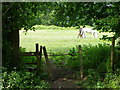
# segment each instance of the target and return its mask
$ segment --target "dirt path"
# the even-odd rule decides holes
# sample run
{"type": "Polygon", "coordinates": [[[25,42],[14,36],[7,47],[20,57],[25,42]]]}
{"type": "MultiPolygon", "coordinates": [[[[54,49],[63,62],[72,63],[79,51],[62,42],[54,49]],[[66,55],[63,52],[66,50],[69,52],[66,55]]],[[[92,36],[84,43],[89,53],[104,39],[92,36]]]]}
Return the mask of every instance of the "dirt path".
{"type": "Polygon", "coordinates": [[[75,81],[71,79],[63,78],[61,78],[53,82],[51,88],[60,88],[58,89],[63,88],[81,88],[79,86],[75,85],[75,81]]]}
{"type": "Polygon", "coordinates": [[[64,67],[60,66],[62,67],[58,66],[60,67],[56,66],[56,64],[55,64],[51,62],[50,62],[52,66],[53,70],[52,73],[53,71],[53,82],[51,82],[51,86],[52,90],[54,88],[60,89],[65,88],[81,88],[81,87],[74,84],[76,83],[74,82],[79,81],[74,78],[73,77],[75,70],[70,69],[72,68],[66,67],[64,67]]]}
{"type": "Polygon", "coordinates": [[[74,71],[68,68],[62,67],[60,68],[55,68],[53,74],[54,72],[54,80],[51,85],[51,88],[60,88],[58,89],[63,88],[81,88],[79,86],[75,85],[76,80],[72,78],[71,79],[73,72],[74,71]]]}

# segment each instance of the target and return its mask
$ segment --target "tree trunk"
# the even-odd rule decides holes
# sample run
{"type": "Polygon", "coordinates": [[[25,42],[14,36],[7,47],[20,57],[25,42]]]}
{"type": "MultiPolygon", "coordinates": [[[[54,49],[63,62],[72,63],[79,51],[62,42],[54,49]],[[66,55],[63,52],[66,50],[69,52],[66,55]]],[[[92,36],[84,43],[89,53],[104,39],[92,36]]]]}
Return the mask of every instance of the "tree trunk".
{"type": "Polygon", "coordinates": [[[11,48],[12,48],[11,53],[12,57],[11,55],[11,60],[9,61],[13,62],[9,64],[12,64],[9,66],[13,67],[17,67],[19,64],[19,29],[15,30],[11,30],[11,42],[10,40],[11,44],[11,48]]]}
{"type": "Polygon", "coordinates": [[[13,50],[13,60],[11,61],[15,62],[12,64],[17,67],[19,63],[19,29],[15,30],[13,32],[13,40],[12,44],[13,50]]]}

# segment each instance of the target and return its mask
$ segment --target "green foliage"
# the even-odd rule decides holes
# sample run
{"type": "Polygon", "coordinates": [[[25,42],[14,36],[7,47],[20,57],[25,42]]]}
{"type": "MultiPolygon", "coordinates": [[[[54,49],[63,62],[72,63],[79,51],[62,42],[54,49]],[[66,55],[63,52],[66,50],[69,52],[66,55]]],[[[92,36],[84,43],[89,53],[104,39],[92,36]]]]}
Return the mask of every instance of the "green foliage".
{"type": "MultiPolygon", "coordinates": [[[[78,85],[79,85],[84,88],[95,88],[96,83],[100,81],[100,77],[98,73],[99,72],[97,72],[93,69],[88,69],[88,71],[87,80],[78,82],[75,83],[78,85]]],[[[101,84],[100,82],[99,85],[101,84]]],[[[99,88],[101,88],[100,86],[99,88]]],[[[98,87],[97,86],[97,88],[98,88],[98,87]]]]}
{"type": "MultiPolygon", "coordinates": [[[[104,77],[106,72],[109,72],[109,66],[111,66],[107,63],[110,63],[110,50],[111,50],[109,45],[105,44],[99,44],[94,46],[90,45],[83,45],[82,48],[83,65],[84,69],[84,74],[87,75],[91,72],[90,71],[91,70],[96,70],[96,72],[97,72],[99,76],[104,77]],[[90,69],[90,70],[89,69],[88,71],[88,67],[90,69]]],[[[65,66],[65,65],[70,68],[75,69],[81,68],[80,67],[80,63],[79,54],[78,52],[77,54],[78,50],[77,48],[72,48],[71,50],[70,48],[69,55],[65,56],[67,55],[56,56],[49,58],[52,60],[57,64],[65,66]]]]}
{"type": "Polygon", "coordinates": [[[119,25],[120,21],[119,23],[120,18],[118,10],[120,9],[120,2],[116,3],[117,2],[101,2],[103,3],[95,2],[81,2],[77,3],[73,2],[59,2],[61,3],[57,3],[57,9],[56,7],[55,12],[56,18],[58,22],[57,24],[60,26],[74,26],[85,25],[89,25],[94,27],[98,30],[100,30],[101,28],[101,30],[106,32],[110,31],[111,32],[115,32],[116,37],[118,37],[120,34],[119,29],[119,25]]]}
{"type": "Polygon", "coordinates": [[[11,53],[12,47],[10,46],[10,42],[3,42],[2,45],[3,43],[2,48],[2,56],[3,54],[2,61],[3,59],[2,63],[4,63],[1,65],[8,67],[10,63],[11,64],[12,64],[11,59],[12,58],[11,53]],[[7,61],[7,62],[6,63],[6,61],[7,61]]]}
{"type": "Polygon", "coordinates": [[[10,66],[10,68],[14,67],[15,66],[20,66],[18,65],[19,59],[18,61],[19,57],[19,30],[24,27],[25,30],[32,29],[32,24],[31,24],[33,21],[36,11],[33,9],[37,8],[38,3],[34,3],[26,2],[28,3],[23,2],[19,3],[20,2],[3,2],[2,5],[2,28],[3,32],[1,33],[3,33],[2,38],[3,39],[2,42],[2,47],[3,45],[2,52],[4,53],[3,56],[3,65],[4,67],[9,66],[10,66]]]}
{"type": "MultiPolygon", "coordinates": [[[[89,73],[88,68],[91,69],[95,69],[98,73],[100,76],[106,75],[104,74],[106,73],[108,69],[106,68],[110,65],[108,65],[105,63],[109,60],[110,54],[110,49],[109,45],[103,44],[99,44],[95,46],[89,45],[83,45],[82,48],[82,55],[83,59],[84,73],[87,75],[89,73]]],[[[78,68],[80,67],[80,63],[79,54],[75,52],[79,51],[78,50],[74,48],[70,50],[69,54],[66,60],[66,65],[67,65],[72,68],[78,68]]]]}
{"type": "MultiPolygon", "coordinates": [[[[50,9],[49,8],[46,8],[46,10],[42,10],[42,11],[37,11],[36,16],[35,16],[35,19],[34,18],[33,25],[55,25],[56,22],[55,20],[55,17],[54,17],[54,9],[52,9],[52,7],[50,9]],[[52,9],[52,10],[51,9],[52,9]]],[[[47,5],[45,7],[47,7],[47,5]]],[[[42,5],[41,5],[42,6],[42,5]]],[[[43,7],[42,7],[43,8],[43,7]]]]}
{"type": "Polygon", "coordinates": [[[83,46],[83,65],[85,66],[84,69],[93,68],[91,69],[96,69],[101,75],[105,73],[107,70],[106,63],[110,56],[110,49],[109,45],[103,44],[99,44],[95,46],[88,45],[90,46],[83,46]]]}
{"type": "Polygon", "coordinates": [[[120,64],[119,60],[120,56],[120,39],[119,37],[117,41],[116,39],[117,46],[116,44],[115,51],[115,55],[114,53],[115,57],[114,56],[115,59],[114,60],[115,66],[114,64],[114,68],[120,68],[120,64]],[[116,62],[118,63],[115,63],[116,62]]]}
{"type": "MultiPolygon", "coordinates": [[[[35,65],[26,65],[26,63],[35,63],[36,61],[36,57],[34,56],[20,56],[20,68],[24,68],[22,69],[29,67],[38,67],[35,65]]],[[[26,50],[26,49],[21,47],[20,48],[19,53],[21,54],[27,51],[26,50]]]]}
{"type": "Polygon", "coordinates": [[[117,74],[107,73],[105,79],[104,80],[104,84],[107,84],[105,86],[108,88],[120,88],[120,77],[119,73],[117,74]]]}
{"type": "Polygon", "coordinates": [[[32,23],[31,25],[33,18],[34,20],[34,18],[36,11],[34,9],[36,8],[37,10],[37,3],[31,3],[27,2],[29,3],[23,3],[25,2],[20,3],[16,2],[17,3],[11,2],[12,3],[7,2],[3,2],[5,3],[2,3],[3,13],[2,12],[3,18],[3,30],[6,29],[6,31],[14,29],[14,30],[19,29],[21,29],[23,26],[25,29],[26,30],[31,29],[32,23]],[[6,20],[9,21],[9,22],[4,21],[6,20]],[[10,21],[12,23],[9,23],[10,21]]]}
{"type": "Polygon", "coordinates": [[[37,77],[36,74],[32,72],[19,71],[15,71],[15,70],[11,72],[5,71],[3,73],[2,78],[3,82],[2,80],[3,84],[3,89],[5,89],[10,88],[8,89],[13,88],[23,89],[30,88],[34,88],[32,89],[37,88],[42,89],[46,88],[50,88],[50,85],[47,81],[43,80],[40,79],[38,75],[37,77]]]}
{"type": "Polygon", "coordinates": [[[118,72],[118,74],[106,73],[105,77],[102,81],[101,79],[97,73],[98,72],[96,72],[92,70],[92,72],[90,69],[90,72],[88,76],[87,75],[87,80],[78,82],[76,82],[76,84],[84,88],[116,88],[116,89],[120,88],[120,76],[118,72]]]}
{"type": "Polygon", "coordinates": [[[62,67],[66,65],[66,57],[68,57],[61,53],[50,53],[50,55],[54,55],[49,57],[49,58],[51,61],[52,62],[58,67],[62,67]]]}
{"type": "Polygon", "coordinates": [[[77,50],[76,52],[75,48],[72,48],[69,52],[69,54],[66,64],[68,67],[76,69],[77,67],[78,69],[80,65],[79,61],[80,62],[79,58],[77,57],[79,57],[77,53],[76,54],[77,50]]]}
{"type": "Polygon", "coordinates": [[[49,26],[43,25],[34,25],[33,28],[34,26],[35,30],[78,30],[74,27],[61,27],[53,25],[47,25],[49,26]]]}
{"type": "MultiPolygon", "coordinates": [[[[38,3],[34,2],[34,3],[29,2],[23,3],[25,2],[19,3],[12,2],[10,3],[5,2],[1,4],[3,9],[2,8],[3,14],[2,12],[3,30],[3,49],[4,53],[7,53],[7,51],[12,52],[12,50],[4,47],[7,47],[6,42],[10,42],[11,45],[13,45],[13,41],[17,43],[18,42],[20,42],[12,39],[11,36],[14,36],[14,31],[23,28],[26,30],[33,29],[32,26],[36,24],[43,24],[52,25],[50,24],[58,25],[63,27],[67,26],[77,26],[78,29],[79,25],[89,25],[93,26],[99,30],[101,29],[103,31],[115,32],[115,35],[118,37],[120,35],[119,28],[119,22],[120,18],[118,10],[120,9],[119,5],[120,3],[120,2],[116,3],[112,2],[106,2],[102,3],[94,2],[89,3],[85,2],[81,2],[77,3],[73,2],[60,2],[50,3],[42,2],[38,3]],[[6,37],[7,36],[9,37],[6,37]],[[7,49],[9,50],[6,50],[7,49]]],[[[10,63],[10,58],[8,60],[9,54],[8,56],[4,54],[4,61],[5,61],[9,60],[10,63]]],[[[53,27],[54,30],[57,27],[53,27]]],[[[12,48],[12,47],[13,46],[9,47],[12,48]]],[[[61,27],[60,29],[62,29],[61,27]]],[[[51,27],[50,28],[51,30],[51,27]]]]}

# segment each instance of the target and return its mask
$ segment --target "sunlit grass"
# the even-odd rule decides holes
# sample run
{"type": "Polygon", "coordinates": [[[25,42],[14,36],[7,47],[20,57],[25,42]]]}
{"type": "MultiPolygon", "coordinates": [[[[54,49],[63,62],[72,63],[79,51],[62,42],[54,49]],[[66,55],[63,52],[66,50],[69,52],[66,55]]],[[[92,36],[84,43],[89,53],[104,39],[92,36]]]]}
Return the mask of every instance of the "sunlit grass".
{"type": "MultiPolygon", "coordinates": [[[[20,45],[22,48],[26,48],[26,51],[35,51],[35,44],[38,43],[40,44],[38,45],[46,46],[49,53],[50,52],[58,52],[65,53],[69,51],[69,49],[73,48],[71,47],[76,47],[76,45],[89,45],[87,44],[98,45],[96,44],[101,43],[103,42],[98,39],[100,38],[94,38],[90,35],[92,34],[87,34],[87,38],[77,38],[78,32],[78,30],[40,30],[32,31],[28,31],[26,35],[25,34],[23,30],[21,30],[20,33],[20,45]]],[[[99,37],[101,37],[101,34],[99,34],[99,37]]]]}

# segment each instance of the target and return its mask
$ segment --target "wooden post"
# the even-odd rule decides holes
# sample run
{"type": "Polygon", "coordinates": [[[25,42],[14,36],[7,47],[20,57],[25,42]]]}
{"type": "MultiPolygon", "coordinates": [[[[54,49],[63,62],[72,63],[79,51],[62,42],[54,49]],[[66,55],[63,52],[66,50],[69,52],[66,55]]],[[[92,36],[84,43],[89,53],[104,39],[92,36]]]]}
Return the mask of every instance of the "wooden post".
{"type": "Polygon", "coordinates": [[[80,62],[80,78],[83,78],[83,63],[82,54],[82,50],[81,45],[78,45],[78,50],[80,62]]]}
{"type": "Polygon", "coordinates": [[[41,64],[42,66],[42,46],[40,46],[40,51],[39,55],[40,57],[38,62],[40,66],[39,67],[39,71],[41,71],[41,66],[42,68],[41,64]]]}
{"type": "Polygon", "coordinates": [[[110,63],[111,71],[112,73],[113,67],[114,55],[115,42],[115,37],[112,37],[112,41],[111,50],[111,58],[110,63]]]}
{"type": "Polygon", "coordinates": [[[46,49],[45,45],[43,48],[43,50],[45,59],[48,69],[48,73],[50,77],[51,80],[53,80],[52,67],[49,61],[46,49]]]}
{"type": "Polygon", "coordinates": [[[37,65],[38,73],[40,72],[41,64],[40,66],[40,61],[39,50],[39,46],[37,42],[36,47],[36,57],[37,65]]]}

